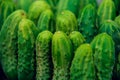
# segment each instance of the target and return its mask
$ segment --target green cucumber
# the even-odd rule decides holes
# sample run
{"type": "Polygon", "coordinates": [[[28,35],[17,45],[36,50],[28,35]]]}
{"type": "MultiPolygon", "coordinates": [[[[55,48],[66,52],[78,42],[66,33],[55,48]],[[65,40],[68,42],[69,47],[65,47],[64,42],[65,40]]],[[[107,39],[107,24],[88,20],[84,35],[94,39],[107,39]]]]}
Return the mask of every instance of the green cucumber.
{"type": "Polygon", "coordinates": [[[94,61],[96,70],[96,74],[97,78],[96,80],[111,80],[112,78],[112,73],[115,62],[115,47],[114,42],[111,36],[110,36],[106,33],[103,33],[99,34],[95,37],[91,43],[92,50],[93,50],[94,61]]]}
{"type": "Polygon", "coordinates": [[[38,24],[39,25],[37,25],[40,31],[41,32],[45,30],[50,30],[48,31],[54,32],[55,31],[55,27],[53,26],[55,26],[54,22],[55,24],[54,16],[53,12],[49,9],[47,10],[46,10],[42,12],[40,18],[39,16],[38,24]]]}
{"type": "Polygon", "coordinates": [[[74,31],[70,33],[69,37],[72,43],[73,47],[73,51],[75,52],[78,47],[85,42],[85,40],[83,36],[80,32],[76,31],[74,31]]]}
{"type": "Polygon", "coordinates": [[[54,68],[53,71],[54,69],[53,78],[52,80],[69,80],[70,74],[69,75],[69,70],[73,55],[72,50],[72,45],[70,41],[70,40],[66,34],[60,31],[56,32],[55,32],[54,36],[53,34],[52,45],[52,59],[54,68]]]}
{"type": "Polygon", "coordinates": [[[40,33],[39,33],[36,40],[36,80],[51,80],[52,78],[52,73],[53,67],[51,55],[51,48],[52,38],[53,34],[49,31],[44,31],[40,33]]]}
{"type": "Polygon", "coordinates": [[[25,79],[29,80],[33,80],[35,79],[34,75],[35,77],[35,58],[34,60],[35,55],[34,50],[35,52],[34,46],[35,48],[35,41],[37,34],[36,34],[38,31],[38,29],[32,21],[28,19],[22,19],[19,24],[18,31],[18,80],[27,80],[25,79]]]}
{"type": "Polygon", "coordinates": [[[92,49],[90,45],[91,44],[83,44],[79,47],[78,47],[75,53],[75,55],[72,61],[70,71],[70,80],[95,80],[95,70],[93,58],[93,54],[92,49]]]}
{"type": "Polygon", "coordinates": [[[98,9],[97,16],[97,24],[98,26],[96,27],[100,27],[101,25],[104,21],[105,20],[114,20],[114,19],[116,15],[116,11],[114,2],[111,0],[103,0],[98,9]]]}
{"type": "Polygon", "coordinates": [[[47,9],[50,9],[51,8],[49,4],[44,0],[39,0],[34,2],[33,2],[30,7],[28,11],[28,15],[29,19],[30,19],[37,25],[38,20],[40,15],[41,15],[41,13],[47,9]]]}
{"type": "Polygon", "coordinates": [[[57,15],[56,22],[56,31],[62,31],[66,33],[68,35],[73,31],[77,31],[78,30],[77,21],[75,16],[71,11],[65,10],[63,11],[59,14],[57,15]]]}
{"type": "Polygon", "coordinates": [[[105,21],[104,21],[99,30],[99,33],[104,33],[105,32],[110,35],[113,39],[115,43],[115,48],[116,50],[115,49],[116,53],[119,53],[120,51],[120,41],[119,43],[120,39],[120,29],[119,25],[115,22],[111,20],[107,20],[105,21]]]}
{"type": "Polygon", "coordinates": [[[85,9],[84,7],[82,14],[81,13],[81,17],[78,18],[78,24],[79,30],[82,34],[86,40],[87,43],[90,43],[93,38],[96,34],[96,11],[95,7],[91,4],[87,4],[89,5],[85,6],[85,9]]]}
{"type": "Polygon", "coordinates": [[[0,57],[1,63],[3,70],[5,74],[9,80],[17,80],[17,74],[18,76],[17,71],[17,61],[18,63],[17,57],[18,47],[17,49],[18,44],[17,40],[18,42],[18,39],[17,34],[19,22],[24,18],[26,18],[26,13],[22,10],[18,10],[14,12],[10,15],[8,17],[5,21],[2,27],[0,34],[0,54],[1,52],[0,57]]]}

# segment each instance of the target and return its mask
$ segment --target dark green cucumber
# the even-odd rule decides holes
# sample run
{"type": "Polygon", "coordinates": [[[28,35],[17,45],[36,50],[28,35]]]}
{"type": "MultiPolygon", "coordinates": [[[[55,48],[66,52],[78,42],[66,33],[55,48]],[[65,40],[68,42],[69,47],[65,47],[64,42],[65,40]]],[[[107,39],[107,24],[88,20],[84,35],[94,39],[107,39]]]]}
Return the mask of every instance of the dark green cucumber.
{"type": "Polygon", "coordinates": [[[51,48],[52,38],[53,34],[51,32],[47,31],[44,31],[40,33],[39,34],[36,40],[36,80],[52,80],[52,67],[53,69],[51,54],[51,48]]]}
{"type": "Polygon", "coordinates": [[[102,0],[102,2],[99,7],[98,9],[97,16],[97,22],[98,26],[96,27],[100,27],[101,25],[104,21],[105,20],[114,20],[114,19],[116,15],[116,11],[114,2],[111,0],[102,0]]]}
{"type": "Polygon", "coordinates": [[[54,28],[55,24],[54,26],[55,21],[54,20],[54,16],[53,12],[49,9],[44,11],[43,11],[40,16],[38,21],[38,25],[37,25],[40,31],[41,32],[45,30],[50,30],[48,31],[54,32],[55,30],[55,26],[54,28]]]}
{"type": "Polygon", "coordinates": [[[78,24],[79,30],[83,35],[86,40],[86,42],[89,42],[87,43],[91,42],[91,41],[95,35],[96,33],[96,11],[95,7],[91,4],[87,4],[89,5],[85,6],[85,9],[84,7],[82,14],[81,13],[81,17],[78,18],[78,24]]]}
{"type": "Polygon", "coordinates": [[[31,21],[27,19],[22,19],[19,24],[18,31],[18,80],[33,80],[35,79],[34,75],[35,77],[35,58],[34,60],[35,54],[34,52],[35,48],[34,50],[35,45],[35,41],[36,37],[35,32],[38,32],[38,30],[34,23],[31,21]]]}
{"type": "Polygon", "coordinates": [[[15,6],[12,0],[1,0],[0,3],[0,31],[1,29],[1,28],[4,22],[9,15],[15,10],[15,6]]]}
{"type": "Polygon", "coordinates": [[[30,7],[28,11],[28,15],[29,19],[30,19],[36,24],[37,24],[40,14],[47,9],[50,9],[50,5],[44,0],[40,0],[33,2],[30,7]]]}
{"type": "Polygon", "coordinates": [[[80,32],[76,31],[74,31],[70,33],[69,37],[72,43],[73,47],[73,51],[75,52],[78,47],[85,42],[85,40],[83,36],[80,32]]]}
{"type": "Polygon", "coordinates": [[[66,33],[68,35],[73,31],[77,31],[78,30],[77,21],[75,16],[71,11],[65,10],[63,11],[59,14],[57,15],[56,22],[56,31],[62,31],[66,33]]]}
{"type": "Polygon", "coordinates": [[[110,36],[106,33],[103,33],[99,34],[95,37],[91,43],[92,50],[93,50],[94,61],[96,70],[96,74],[97,78],[96,80],[111,80],[112,78],[112,73],[115,62],[115,47],[114,42],[111,36],[110,36]]]}
{"type": "Polygon", "coordinates": [[[17,45],[18,45],[17,43],[18,39],[17,34],[18,29],[18,25],[21,20],[22,19],[26,17],[26,13],[22,10],[18,10],[14,12],[9,16],[8,17],[5,21],[2,27],[0,34],[0,53],[1,53],[0,55],[1,63],[3,70],[5,74],[9,80],[17,80],[17,54],[18,50],[17,45]]]}
{"type": "Polygon", "coordinates": [[[54,68],[53,79],[51,80],[69,80],[70,75],[69,74],[69,70],[71,62],[73,56],[72,49],[72,45],[69,38],[68,38],[66,34],[60,31],[56,32],[55,32],[54,36],[53,34],[52,45],[52,59],[54,68]]]}
{"type": "Polygon", "coordinates": [[[83,44],[79,47],[78,47],[75,53],[75,55],[72,61],[71,67],[70,70],[70,80],[95,80],[95,70],[93,58],[93,54],[92,49],[90,45],[91,44],[83,44]]]}

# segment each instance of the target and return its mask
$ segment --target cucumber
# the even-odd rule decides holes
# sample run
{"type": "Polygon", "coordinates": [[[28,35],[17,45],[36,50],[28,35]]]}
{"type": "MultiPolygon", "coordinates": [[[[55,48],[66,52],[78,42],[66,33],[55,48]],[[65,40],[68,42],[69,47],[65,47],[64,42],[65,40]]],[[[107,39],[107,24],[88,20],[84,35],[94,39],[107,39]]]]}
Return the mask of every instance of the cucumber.
{"type": "Polygon", "coordinates": [[[78,47],[75,53],[75,55],[72,61],[70,69],[70,80],[95,80],[95,70],[93,58],[93,54],[92,49],[90,45],[90,44],[85,43],[87,44],[82,44],[82,45],[78,47]]]}
{"type": "Polygon", "coordinates": [[[34,2],[33,2],[30,7],[28,11],[28,16],[30,20],[31,20],[37,25],[38,20],[40,15],[41,15],[41,13],[47,9],[51,9],[50,5],[44,0],[38,0],[34,2]]]}
{"type": "Polygon", "coordinates": [[[17,58],[18,46],[17,48],[18,44],[17,42],[18,40],[18,36],[17,34],[19,22],[24,18],[26,18],[26,13],[22,10],[18,10],[14,12],[10,15],[8,17],[5,21],[2,27],[0,34],[0,55],[1,65],[5,74],[9,80],[17,80],[17,74],[18,76],[17,71],[17,62],[18,62],[17,58]]]}
{"type": "Polygon", "coordinates": [[[53,70],[52,57],[50,56],[52,56],[51,52],[51,48],[52,38],[53,34],[49,31],[44,31],[40,33],[39,33],[36,40],[36,80],[52,80],[52,74],[53,70]]]}
{"type": "Polygon", "coordinates": [[[51,80],[69,80],[70,77],[69,70],[73,55],[72,50],[72,45],[69,38],[68,38],[66,34],[61,31],[57,31],[59,32],[55,32],[54,36],[53,34],[52,43],[52,59],[54,68],[53,71],[54,71],[53,74],[53,79],[51,80]]]}
{"type": "Polygon", "coordinates": [[[112,78],[112,73],[115,62],[115,45],[113,40],[111,36],[110,36],[106,33],[103,33],[99,34],[92,40],[91,45],[93,51],[93,55],[94,59],[93,57],[94,60],[96,72],[96,78],[97,76],[96,80],[111,80],[112,78]]]}
{"type": "Polygon", "coordinates": [[[54,16],[53,12],[49,9],[47,10],[46,10],[42,12],[40,18],[39,16],[38,24],[39,25],[37,25],[40,31],[41,32],[45,30],[50,30],[48,31],[54,32],[55,30],[55,23],[54,16]]]}
{"type": "Polygon", "coordinates": [[[98,29],[104,21],[105,20],[114,20],[116,15],[116,10],[114,2],[111,0],[103,0],[98,9],[97,16],[97,23],[98,27],[97,25],[98,29]]]}
{"type": "Polygon", "coordinates": [[[65,10],[61,12],[61,13],[57,15],[56,22],[56,31],[62,31],[66,33],[68,35],[73,31],[77,31],[78,30],[77,21],[77,20],[75,16],[72,12],[68,10],[65,10]]]}
{"type": "Polygon", "coordinates": [[[73,47],[73,51],[75,52],[78,47],[85,42],[85,39],[81,33],[77,31],[74,31],[70,33],[69,37],[72,43],[73,47]]]}
{"type": "Polygon", "coordinates": [[[82,13],[80,18],[79,16],[78,19],[78,26],[79,30],[82,34],[86,40],[87,43],[90,43],[93,38],[96,34],[97,30],[96,25],[96,11],[95,7],[91,4],[87,4],[89,5],[85,6],[85,8],[84,8],[82,13]]]}
{"type": "Polygon", "coordinates": [[[18,80],[27,80],[25,79],[30,80],[34,80],[35,78],[35,60],[34,56],[35,58],[35,52],[34,54],[35,48],[34,50],[35,45],[35,41],[38,30],[38,29],[32,21],[28,19],[22,19],[19,24],[18,31],[18,80]]]}

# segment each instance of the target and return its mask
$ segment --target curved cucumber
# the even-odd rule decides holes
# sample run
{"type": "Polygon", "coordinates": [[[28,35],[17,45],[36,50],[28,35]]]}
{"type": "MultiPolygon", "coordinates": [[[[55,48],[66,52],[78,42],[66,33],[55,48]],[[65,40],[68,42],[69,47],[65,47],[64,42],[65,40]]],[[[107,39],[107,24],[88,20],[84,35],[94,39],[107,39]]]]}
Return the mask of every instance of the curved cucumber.
{"type": "Polygon", "coordinates": [[[3,70],[5,74],[9,80],[17,80],[17,60],[18,62],[17,57],[18,47],[17,49],[18,44],[17,43],[18,39],[17,35],[18,36],[17,34],[19,22],[22,20],[20,19],[26,18],[26,13],[22,10],[18,10],[14,12],[9,16],[8,17],[5,21],[2,27],[0,34],[0,53],[1,53],[0,55],[1,63],[3,70]]]}

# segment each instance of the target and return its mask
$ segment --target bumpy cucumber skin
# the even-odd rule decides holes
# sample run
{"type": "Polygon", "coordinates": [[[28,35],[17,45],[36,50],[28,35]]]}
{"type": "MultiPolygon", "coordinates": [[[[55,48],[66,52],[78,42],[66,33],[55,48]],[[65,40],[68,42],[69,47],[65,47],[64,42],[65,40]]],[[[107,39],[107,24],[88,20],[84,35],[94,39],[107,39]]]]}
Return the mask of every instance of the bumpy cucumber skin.
{"type": "Polygon", "coordinates": [[[52,67],[53,69],[51,54],[51,48],[52,38],[53,34],[49,31],[44,31],[40,33],[39,32],[36,42],[36,80],[51,80],[52,78],[52,67]]]}
{"type": "Polygon", "coordinates": [[[78,18],[78,24],[79,30],[83,35],[85,38],[87,43],[90,43],[94,36],[95,36],[96,32],[96,24],[95,26],[96,22],[96,11],[95,7],[91,4],[87,4],[89,5],[85,6],[85,9],[84,7],[82,14],[81,13],[81,17],[78,18]]]}
{"type": "Polygon", "coordinates": [[[7,17],[15,10],[15,6],[13,2],[12,1],[12,0],[7,1],[5,0],[1,0],[0,3],[0,30],[2,26],[7,17]]]}
{"type": "Polygon", "coordinates": [[[76,31],[74,31],[70,33],[69,37],[72,43],[73,47],[73,51],[75,52],[78,47],[85,42],[85,40],[83,36],[80,32],[76,31]]]}
{"type": "Polygon", "coordinates": [[[26,13],[22,10],[18,10],[14,12],[9,16],[8,17],[5,21],[2,27],[0,34],[0,53],[1,53],[0,55],[1,63],[3,70],[5,74],[9,80],[17,80],[17,50],[18,52],[17,45],[18,45],[17,42],[18,39],[17,36],[18,25],[21,20],[22,19],[26,17],[26,13]]]}
{"type": "Polygon", "coordinates": [[[93,58],[93,54],[92,49],[90,45],[91,44],[83,44],[79,47],[78,47],[75,53],[75,55],[72,61],[70,71],[70,80],[95,80],[95,70],[93,58]]]}
{"type": "Polygon", "coordinates": [[[51,8],[49,4],[44,0],[39,0],[34,2],[33,2],[30,7],[28,11],[28,15],[29,19],[31,19],[37,26],[37,22],[41,13],[47,9],[50,9],[51,8]]]}
{"type": "Polygon", "coordinates": [[[37,25],[40,31],[41,32],[45,30],[50,30],[48,31],[54,32],[55,30],[55,29],[54,25],[55,27],[54,22],[55,24],[54,16],[53,12],[49,9],[47,10],[42,12],[40,18],[39,16],[38,24],[39,25],[37,25]]]}
{"type": "Polygon", "coordinates": [[[60,0],[57,6],[57,12],[58,14],[62,12],[64,10],[68,10],[72,12],[76,15],[77,18],[78,14],[78,9],[79,11],[78,7],[79,9],[79,4],[80,0],[60,0]]]}
{"type": "Polygon", "coordinates": [[[97,27],[99,28],[104,21],[105,20],[114,20],[114,19],[116,15],[116,11],[114,2],[111,0],[103,0],[98,9],[97,16],[97,27]]]}
{"type": "Polygon", "coordinates": [[[99,33],[101,33],[105,32],[110,35],[113,39],[115,43],[116,51],[116,53],[120,52],[120,41],[119,43],[120,39],[120,28],[117,23],[111,20],[108,20],[104,21],[99,30],[99,33]]]}
{"type": "Polygon", "coordinates": [[[102,33],[100,34],[99,34],[95,37],[91,43],[91,45],[94,55],[93,53],[94,59],[94,61],[96,70],[96,74],[97,78],[96,80],[111,80],[112,76],[112,73],[115,61],[115,52],[114,41],[113,41],[111,36],[110,36],[106,33],[102,33]]]}
{"type": "Polygon", "coordinates": [[[77,31],[78,30],[77,21],[75,16],[71,11],[65,10],[63,11],[59,14],[57,15],[56,24],[56,31],[62,31],[66,33],[68,35],[73,31],[77,31]]]}
{"type": "Polygon", "coordinates": [[[18,80],[34,80],[35,78],[35,58],[34,60],[35,55],[34,51],[35,43],[35,34],[34,32],[38,31],[38,30],[34,23],[31,21],[27,19],[22,19],[19,24],[18,31],[18,80]]]}
{"type": "Polygon", "coordinates": [[[56,32],[55,32],[54,36],[53,34],[52,43],[52,59],[54,68],[53,79],[51,80],[69,80],[69,75],[70,77],[69,73],[69,70],[71,62],[73,56],[72,49],[72,45],[69,38],[68,38],[66,34],[60,31],[56,32]]]}

